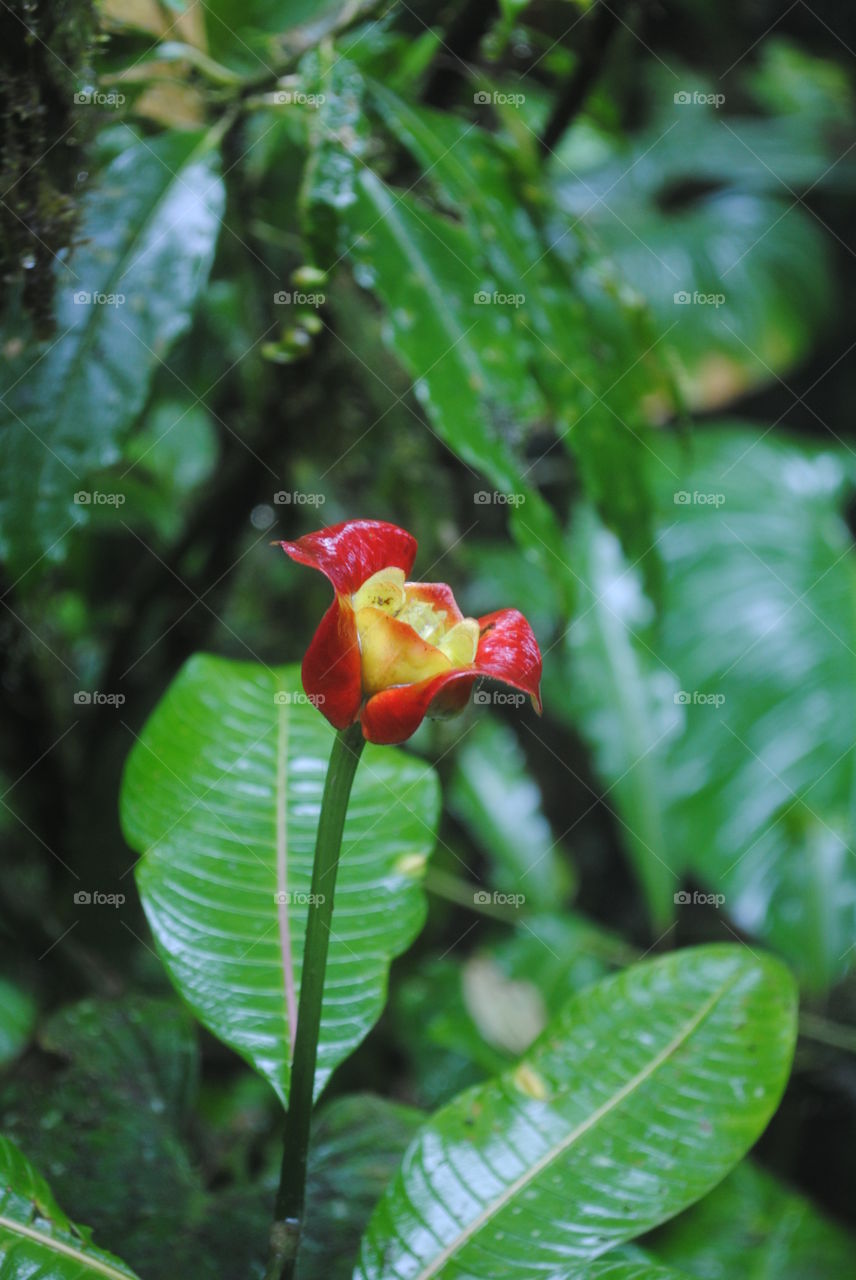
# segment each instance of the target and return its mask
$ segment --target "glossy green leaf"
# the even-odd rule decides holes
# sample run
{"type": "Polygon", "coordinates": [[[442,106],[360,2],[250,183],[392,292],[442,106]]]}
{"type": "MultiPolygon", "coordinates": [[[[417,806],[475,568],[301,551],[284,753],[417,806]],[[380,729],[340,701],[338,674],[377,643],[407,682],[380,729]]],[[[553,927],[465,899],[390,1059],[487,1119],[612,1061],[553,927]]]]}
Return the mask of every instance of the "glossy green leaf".
{"type": "Polygon", "coordinates": [[[610,785],[602,799],[618,823],[619,833],[645,893],[651,917],[658,931],[668,927],[674,913],[674,894],[679,887],[678,868],[673,865],[663,814],[666,781],[658,745],[676,727],[677,711],[672,702],[674,683],[651,658],[649,630],[654,616],[637,574],[630,574],[617,539],[587,508],[578,509],[570,557],[578,577],[578,607],[566,635],[572,662],[563,700],[593,747],[596,766],[610,785]]]}
{"type": "Polygon", "coordinates": [[[711,430],[696,433],[689,451],[673,447],[681,500],[662,490],[667,601],[659,658],[677,676],[680,732],[666,741],[671,839],[696,881],[725,895],[724,909],[742,928],[765,939],[789,958],[808,985],[821,988],[845,972],[854,960],[853,939],[856,934],[856,865],[849,851],[856,790],[856,764],[852,728],[856,718],[856,556],[843,512],[856,472],[850,451],[826,449],[755,429],[711,430]]]}
{"type": "Polygon", "coordinates": [[[73,1224],[58,1205],[47,1183],[14,1144],[0,1135],[0,1275],[5,1280],[78,1280],[100,1277],[109,1280],[135,1280],[134,1274],[118,1259],[93,1245],[87,1229],[73,1224]]]}
{"type": "Polygon", "coordinates": [[[455,765],[448,789],[448,806],[467,825],[476,843],[485,850],[488,860],[488,879],[493,891],[507,895],[522,895],[529,907],[557,907],[571,880],[570,868],[564,862],[542,808],[539,787],[527,771],[525,757],[512,728],[484,714],[463,741],[455,756],[455,765]]]}
{"type": "MultiPolygon", "coordinates": [[[[656,354],[657,335],[648,328],[643,304],[599,253],[588,251],[578,220],[567,217],[541,197],[520,148],[457,118],[416,106],[375,85],[374,96],[387,129],[418,159],[441,208],[454,209],[468,232],[470,277],[464,276],[462,290],[472,277],[486,313],[500,312],[499,325],[514,298],[514,362],[503,361],[512,382],[513,398],[506,400],[523,427],[529,418],[524,397],[537,389],[559,441],[573,455],[590,496],[636,558],[650,545],[651,503],[640,471],[648,422],[645,412],[646,395],[664,394],[669,380],[656,354]]],[[[567,569],[558,544],[532,525],[532,508],[522,505],[515,510],[514,526],[523,540],[540,550],[548,570],[569,597],[567,569]]],[[[538,445],[535,464],[555,465],[552,441],[538,445]]],[[[486,346],[486,326],[480,315],[474,338],[486,346]]]]}
{"type": "Polygon", "coordinates": [[[519,1065],[492,1082],[467,1091],[433,1117],[416,1138],[368,1226],[357,1274],[363,1280],[427,1280],[431,1277],[530,1277],[536,1270],[566,1278],[588,1261],[681,1211],[711,1189],[751,1146],[774,1111],[787,1078],[795,1036],[795,1001],[792,979],[780,964],[737,947],[715,946],[686,951],[637,965],[574,996],[519,1065]]]}
{"type": "MultiPolygon", "coordinates": [[[[297,667],[269,668],[199,654],[185,665],[146,725],[128,761],[122,789],[122,819],[127,841],[142,854],[136,877],[153,935],[173,982],[202,1022],[266,1076],[284,1102],[287,1098],[290,1070],[287,968],[292,967],[298,994],[319,806],[333,732],[302,692],[297,667]]],[[[348,811],[335,898],[315,1088],[319,1093],[331,1072],[363,1038],[383,1009],[389,964],[411,942],[421,926],[425,908],[420,883],[434,840],[438,803],[436,779],[429,767],[397,751],[369,746],[360,762],[348,811]]]]}
{"type": "Polygon", "coordinates": [[[541,557],[562,591],[569,590],[555,557],[558,535],[555,517],[525,472],[519,445],[522,429],[546,412],[542,394],[527,372],[523,321],[516,306],[485,304],[484,275],[474,265],[477,246],[468,230],[404,193],[395,192],[366,168],[357,177],[354,203],[347,209],[345,225],[357,282],[377,294],[386,308],[388,342],[414,379],[413,390],[438,438],[471,470],[474,523],[482,505],[497,503],[510,505],[511,525],[521,542],[541,557]]]}
{"type": "Polygon", "coordinates": [[[614,1257],[609,1256],[561,1273],[566,1280],[688,1280],[685,1274],[651,1261],[643,1257],[614,1257]]]}
{"type": "Polygon", "coordinates": [[[10,982],[0,978],[0,1066],[12,1061],[26,1046],[34,1027],[37,1011],[35,1003],[30,995],[10,982]]]}
{"type": "Polygon", "coordinates": [[[120,480],[92,482],[90,474],[116,463],[119,443],[143,407],[152,376],[177,336],[185,330],[211,264],[224,199],[216,155],[199,135],[184,133],[137,141],[128,133],[128,144],[108,167],[87,199],[79,246],[63,266],[58,293],[57,337],[41,344],[36,355],[30,345],[6,365],[0,439],[0,550],[22,573],[43,554],[57,562],[67,554],[66,533],[100,505],[116,510],[104,497],[122,493],[120,480]],[[77,493],[91,495],[75,503],[77,493]]]}
{"type": "Polygon", "coordinates": [[[646,1243],[653,1255],[701,1280],[729,1280],[738,1274],[745,1280],[808,1280],[851,1280],[856,1242],[843,1229],[819,1213],[806,1198],[794,1192],[758,1166],[745,1160],[705,1199],[652,1236],[646,1243]]]}
{"type": "Polygon", "coordinates": [[[819,448],[754,428],[698,429],[688,443],[664,437],[660,447],[678,481],[657,476],[661,552],[666,574],[662,623],[656,627],[638,576],[600,527],[580,520],[574,562],[595,567],[569,633],[571,670],[567,703],[590,742],[624,841],[644,882],[650,872],[660,879],[664,910],[671,888],[686,911],[698,903],[681,878],[682,874],[702,892],[723,895],[716,906],[742,929],[767,941],[788,957],[809,987],[824,988],[852,964],[856,909],[856,878],[847,838],[856,791],[852,727],[856,713],[853,603],[856,596],[856,565],[843,509],[856,469],[845,450],[819,448]]]}
{"type": "Polygon", "coordinates": [[[543,400],[522,369],[515,341],[523,329],[519,318],[476,300],[480,282],[479,271],[469,266],[473,246],[466,230],[417,202],[414,197],[393,191],[366,169],[358,179],[355,202],[347,217],[357,282],[377,292],[385,303],[396,352],[413,373],[415,392],[441,437],[472,467],[480,469],[507,495],[522,487],[519,464],[503,429],[503,414],[525,422],[543,412],[543,400]]]}

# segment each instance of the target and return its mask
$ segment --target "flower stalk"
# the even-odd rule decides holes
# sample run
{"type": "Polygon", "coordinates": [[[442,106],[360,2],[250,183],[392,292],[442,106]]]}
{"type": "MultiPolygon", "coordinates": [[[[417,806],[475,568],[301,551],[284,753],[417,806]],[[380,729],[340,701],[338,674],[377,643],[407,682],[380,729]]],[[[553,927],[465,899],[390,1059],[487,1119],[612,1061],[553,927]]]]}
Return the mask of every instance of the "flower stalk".
{"type": "Polygon", "coordinates": [[[352,784],[365,741],[359,722],[338,732],[334,741],[324,787],[316,841],[307,929],[305,938],[289,1096],[284,1135],[283,1159],[270,1240],[270,1255],[265,1280],[292,1280],[304,1217],[305,1187],[319,1034],[334,895],[343,830],[352,784]]]}

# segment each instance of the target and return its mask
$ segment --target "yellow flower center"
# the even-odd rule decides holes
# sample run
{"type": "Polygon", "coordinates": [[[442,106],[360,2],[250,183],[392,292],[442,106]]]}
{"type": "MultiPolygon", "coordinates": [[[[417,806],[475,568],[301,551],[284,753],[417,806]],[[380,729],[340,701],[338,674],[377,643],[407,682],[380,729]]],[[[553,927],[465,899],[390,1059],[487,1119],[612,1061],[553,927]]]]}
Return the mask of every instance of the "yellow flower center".
{"type": "Polygon", "coordinates": [[[430,602],[417,598],[407,586],[404,571],[396,567],[387,567],[371,575],[351,597],[360,644],[363,688],[369,696],[391,686],[414,683],[455,668],[469,666],[474,662],[479,639],[479,628],[476,619],[466,618],[449,626],[447,611],[433,606],[430,602]]]}

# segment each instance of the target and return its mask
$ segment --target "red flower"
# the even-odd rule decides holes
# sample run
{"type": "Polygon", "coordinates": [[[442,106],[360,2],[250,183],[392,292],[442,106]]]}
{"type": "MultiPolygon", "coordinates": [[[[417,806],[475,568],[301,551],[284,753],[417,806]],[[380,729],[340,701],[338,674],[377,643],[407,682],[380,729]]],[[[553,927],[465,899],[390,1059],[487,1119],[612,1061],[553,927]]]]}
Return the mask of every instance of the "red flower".
{"type": "Polygon", "coordinates": [[[530,625],[518,610],[504,609],[477,619],[463,617],[447,584],[406,582],[416,554],[416,540],[403,529],[381,521],[355,519],[280,544],[292,559],[323,572],[335,589],[335,599],[322,620],[301,664],[305,691],[335,728],[342,729],[361,719],[364,736],[374,743],[401,743],[413,733],[426,715],[443,716],[463,710],[477,677],[488,675],[528,694],[540,714],[541,655],[530,625]]]}

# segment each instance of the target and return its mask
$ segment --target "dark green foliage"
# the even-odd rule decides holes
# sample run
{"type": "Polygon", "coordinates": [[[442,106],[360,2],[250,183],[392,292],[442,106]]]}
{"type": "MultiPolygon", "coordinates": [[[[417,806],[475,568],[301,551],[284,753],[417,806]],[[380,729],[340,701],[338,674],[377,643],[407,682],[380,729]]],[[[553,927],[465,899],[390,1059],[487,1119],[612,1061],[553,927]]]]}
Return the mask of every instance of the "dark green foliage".
{"type": "MultiPolygon", "coordinates": [[[[467,616],[514,605],[530,619],[544,655],[544,718],[483,690],[459,719],[426,722],[403,751],[367,747],[357,778],[333,920],[300,1280],[398,1275],[530,1278],[536,1262],[559,1280],[837,1279],[852,1272],[856,1017],[854,437],[854,18],[843,6],[546,4],[346,0],[137,0],[74,4],[19,0],[0,8],[0,267],[4,288],[0,388],[0,833],[4,855],[0,937],[0,1273],[262,1278],[290,1072],[278,903],[278,812],[286,810],[293,883],[307,888],[329,726],[300,696],[299,661],[331,596],[329,584],[290,563],[270,542],[361,515],[396,521],[418,537],[417,576],[449,583],[467,616]],[[803,1005],[789,1090],[750,1162],[743,1158],[773,1112],[791,1060],[794,980],[803,1005]],[[577,1159],[535,1168],[559,1133],[577,1159]]],[[[307,915],[291,902],[286,916],[299,944],[307,915]]]]}

